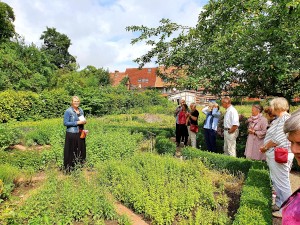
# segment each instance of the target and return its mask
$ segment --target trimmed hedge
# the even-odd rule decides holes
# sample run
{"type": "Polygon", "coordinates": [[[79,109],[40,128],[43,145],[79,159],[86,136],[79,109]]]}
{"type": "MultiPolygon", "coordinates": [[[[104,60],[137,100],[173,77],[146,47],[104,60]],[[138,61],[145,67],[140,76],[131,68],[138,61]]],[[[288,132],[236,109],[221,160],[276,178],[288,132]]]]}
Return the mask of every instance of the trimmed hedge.
{"type": "MultiPolygon", "coordinates": [[[[82,90],[82,93],[76,93],[81,99],[81,106],[85,112],[85,114],[96,116],[101,116],[109,114],[117,115],[118,114],[135,112],[142,113],[150,111],[154,113],[161,112],[167,114],[172,114],[173,104],[156,91],[147,90],[143,92],[128,90],[118,87],[101,87],[101,89],[98,88],[82,90]]],[[[71,97],[65,89],[54,89],[45,91],[39,94],[28,91],[19,91],[9,90],[0,92],[0,122],[5,122],[14,121],[37,120],[45,118],[63,117],[64,112],[70,105],[71,97]]]]}
{"type": "Polygon", "coordinates": [[[265,163],[258,161],[253,161],[241,158],[237,158],[225,155],[208,152],[199,150],[195,150],[194,148],[189,147],[183,149],[182,154],[185,158],[189,159],[198,158],[207,165],[219,169],[226,169],[234,173],[240,171],[244,173],[246,177],[246,181],[243,187],[240,202],[240,206],[237,213],[233,224],[237,225],[240,224],[257,224],[261,225],[272,224],[272,220],[271,207],[272,204],[271,199],[271,184],[269,176],[268,167],[265,163]]]}

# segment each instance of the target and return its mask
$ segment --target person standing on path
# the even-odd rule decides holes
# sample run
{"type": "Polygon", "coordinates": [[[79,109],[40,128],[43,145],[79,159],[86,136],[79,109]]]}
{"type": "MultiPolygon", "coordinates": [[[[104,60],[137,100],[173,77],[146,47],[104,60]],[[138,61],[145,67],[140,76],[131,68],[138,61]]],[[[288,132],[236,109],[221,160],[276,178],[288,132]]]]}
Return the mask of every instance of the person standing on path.
{"type": "Polygon", "coordinates": [[[285,134],[283,130],[283,126],[290,116],[290,115],[287,111],[289,110],[289,106],[288,101],[282,97],[278,97],[271,100],[270,104],[273,114],[277,117],[272,122],[266,134],[264,141],[264,145],[260,149],[261,152],[266,153],[266,160],[269,168],[271,180],[276,193],[275,203],[272,207],[273,215],[275,217],[282,217],[282,212],[280,208],[283,202],[292,194],[289,176],[294,156],[295,155],[291,152],[290,143],[285,134]],[[275,160],[275,147],[285,148],[288,152],[288,161],[285,163],[277,163],[275,160]]]}
{"type": "Polygon", "coordinates": [[[65,111],[64,116],[64,126],[66,126],[66,133],[64,149],[64,168],[66,172],[69,172],[75,168],[75,163],[83,163],[86,159],[86,152],[85,137],[81,136],[84,128],[83,127],[86,123],[86,119],[84,118],[84,114],[83,110],[79,107],[80,101],[79,97],[73,96],[71,100],[71,106],[65,111]]]}
{"type": "Polygon", "coordinates": [[[196,110],[196,105],[195,103],[191,103],[190,106],[190,113],[188,113],[188,133],[191,140],[191,146],[195,148],[197,147],[196,144],[196,139],[197,133],[194,132],[190,130],[190,126],[193,125],[197,125],[198,127],[198,121],[199,113],[197,109],[196,110]]]}
{"type": "Polygon", "coordinates": [[[219,105],[215,102],[209,102],[207,107],[203,108],[202,111],[206,116],[206,118],[204,122],[204,136],[206,144],[207,150],[212,152],[216,152],[216,145],[217,131],[219,119],[221,115],[220,111],[219,110],[219,105]]]}
{"type": "Polygon", "coordinates": [[[252,116],[247,120],[248,124],[248,135],[246,144],[245,153],[246,158],[256,160],[266,160],[266,155],[260,151],[260,148],[263,144],[265,135],[266,135],[268,125],[268,121],[262,114],[263,108],[262,106],[258,104],[254,104],[252,107],[252,116]]]}
{"type": "Polygon", "coordinates": [[[224,116],[224,154],[236,157],[236,140],[238,136],[239,132],[238,128],[240,124],[239,123],[239,116],[237,111],[231,103],[231,101],[230,97],[226,96],[227,97],[222,98],[221,103],[222,101],[222,107],[226,108],[226,112],[224,116]]]}
{"type": "Polygon", "coordinates": [[[184,99],[181,99],[179,107],[178,105],[174,113],[174,115],[176,119],[176,127],[175,129],[176,143],[177,148],[180,144],[180,136],[179,121],[179,114],[182,109],[182,106],[187,103],[185,101],[184,99]]]}

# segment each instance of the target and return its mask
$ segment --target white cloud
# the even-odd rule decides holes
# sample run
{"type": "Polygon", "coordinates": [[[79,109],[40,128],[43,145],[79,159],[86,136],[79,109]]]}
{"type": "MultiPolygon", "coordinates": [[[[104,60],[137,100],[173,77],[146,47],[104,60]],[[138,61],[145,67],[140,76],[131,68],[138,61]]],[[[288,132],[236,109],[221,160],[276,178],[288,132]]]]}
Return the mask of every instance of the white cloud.
{"type": "MultiPolygon", "coordinates": [[[[137,65],[131,61],[147,52],[148,47],[140,43],[132,46],[130,43],[135,34],[125,31],[125,27],[133,25],[144,25],[150,27],[155,27],[159,25],[159,21],[163,18],[168,18],[177,23],[190,26],[195,26],[202,7],[208,0],[199,1],[195,0],[166,0],[164,1],[158,0],[64,0],[3,0],[13,8],[16,17],[15,26],[16,32],[25,37],[26,42],[35,44],[41,46],[40,36],[47,27],[54,27],[59,32],[65,34],[71,39],[72,45],[69,50],[71,54],[75,56],[81,68],[92,65],[98,68],[102,67],[107,68],[111,71],[116,70],[123,71],[128,67],[137,67],[137,65]]],[[[148,66],[155,66],[151,64],[148,66]]]]}

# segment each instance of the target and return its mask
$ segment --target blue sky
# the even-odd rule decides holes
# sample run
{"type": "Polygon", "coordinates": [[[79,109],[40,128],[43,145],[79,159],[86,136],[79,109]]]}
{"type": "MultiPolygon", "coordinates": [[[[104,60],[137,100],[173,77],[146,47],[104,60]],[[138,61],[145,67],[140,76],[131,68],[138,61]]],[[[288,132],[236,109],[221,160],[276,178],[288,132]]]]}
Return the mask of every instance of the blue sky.
{"type": "MultiPolygon", "coordinates": [[[[120,0],[1,0],[13,8],[16,18],[14,23],[16,32],[25,38],[26,43],[33,43],[40,47],[42,42],[39,39],[43,31],[48,27],[52,27],[56,28],[58,32],[65,34],[71,39],[72,45],[68,51],[75,56],[78,63],[81,69],[88,65],[92,65],[98,68],[123,71],[127,68],[133,68],[138,66],[132,60],[147,52],[148,48],[142,42],[131,46],[130,42],[135,34],[125,30],[126,26],[137,25],[144,25],[150,27],[157,27],[161,18],[166,18],[183,25],[192,26],[196,25],[198,16],[202,8],[209,0],[121,0],[120,0]]],[[[153,63],[146,66],[156,66],[153,63]]]]}

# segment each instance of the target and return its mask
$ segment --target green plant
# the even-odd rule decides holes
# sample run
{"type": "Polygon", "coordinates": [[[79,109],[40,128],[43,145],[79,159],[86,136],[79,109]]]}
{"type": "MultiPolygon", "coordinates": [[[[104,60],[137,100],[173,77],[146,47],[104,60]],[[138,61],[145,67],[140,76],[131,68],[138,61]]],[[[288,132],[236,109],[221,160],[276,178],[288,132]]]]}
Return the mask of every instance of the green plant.
{"type": "Polygon", "coordinates": [[[34,193],[27,199],[25,203],[17,206],[13,209],[0,216],[0,219],[5,222],[9,221],[15,224],[69,224],[85,222],[87,224],[104,224],[103,221],[115,219],[120,221],[120,224],[128,224],[126,219],[117,215],[111,202],[107,199],[104,191],[105,189],[101,187],[92,180],[86,180],[82,172],[78,171],[62,180],[58,176],[57,172],[53,171],[49,171],[49,177],[43,186],[39,191],[34,193]]]}
{"type": "Polygon", "coordinates": [[[20,134],[19,130],[8,126],[4,126],[3,124],[1,125],[0,126],[0,150],[4,150],[6,149],[12,145],[17,144],[19,140],[20,134]]]}
{"type": "Polygon", "coordinates": [[[155,147],[156,151],[160,154],[169,154],[174,155],[176,151],[176,146],[174,142],[172,142],[168,139],[164,137],[160,136],[158,136],[155,141],[155,147]]]}
{"type": "Polygon", "coordinates": [[[151,219],[153,224],[171,224],[174,220],[176,216],[184,218],[190,215],[191,211],[201,205],[205,205],[214,212],[218,205],[226,205],[226,202],[217,200],[214,196],[218,193],[223,196],[223,189],[219,189],[213,186],[211,178],[208,174],[208,171],[199,160],[183,161],[179,161],[169,156],[161,156],[148,153],[136,153],[133,157],[122,160],[114,160],[106,161],[97,166],[100,184],[106,185],[117,199],[123,202],[128,206],[132,208],[138,213],[143,213],[147,218],[151,219]]]}
{"type": "Polygon", "coordinates": [[[191,159],[198,158],[209,167],[221,169],[226,169],[233,173],[243,172],[246,176],[246,182],[242,189],[242,193],[240,202],[240,206],[233,224],[271,224],[272,219],[271,210],[271,188],[269,174],[267,165],[263,162],[255,161],[223,155],[202,151],[196,151],[192,148],[185,148],[182,153],[184,157],[191,159]]]}

